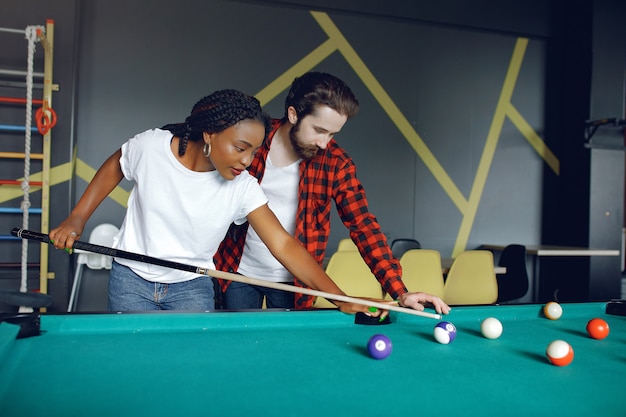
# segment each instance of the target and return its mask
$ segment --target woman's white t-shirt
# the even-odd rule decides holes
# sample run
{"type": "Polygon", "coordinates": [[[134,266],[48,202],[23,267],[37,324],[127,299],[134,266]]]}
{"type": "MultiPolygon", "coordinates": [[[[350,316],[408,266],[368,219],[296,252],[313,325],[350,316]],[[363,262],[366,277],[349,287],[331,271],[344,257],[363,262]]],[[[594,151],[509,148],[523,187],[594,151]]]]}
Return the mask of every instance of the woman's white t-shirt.
{"type": "MultiPolygon", "coordinates": [[[[231,180],[226,180],[217,171],[198,172],[187,169],[174,156],[170,147],[173,133],[160,129],[153,129],[137,135],[122,145],[121,167],[125,178],[135,182],[129,198],[126,216],[114,243],[114,248],[175,262],[214,269],[213,258],[231,223],[243,224],[248,214],[268,201],[255,178],[245,171],[231,180]]],[[[189,280],[199,276],[192,273],[116,257],[117,262],[127,266],[146,280],[163,283],[174,283],[189,280]]]]}

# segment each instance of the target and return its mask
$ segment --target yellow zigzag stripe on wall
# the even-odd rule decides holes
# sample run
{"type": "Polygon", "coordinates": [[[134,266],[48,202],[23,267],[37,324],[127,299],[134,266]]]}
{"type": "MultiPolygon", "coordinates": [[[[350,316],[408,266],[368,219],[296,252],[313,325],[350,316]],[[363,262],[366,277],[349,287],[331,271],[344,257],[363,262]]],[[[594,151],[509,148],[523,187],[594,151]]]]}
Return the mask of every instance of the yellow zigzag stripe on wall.
{"type": "MultiPolygon", "coordinates": [[[[56,185],[68,181],[71,177],[71,163],[69,162],[50,169],[50,186],[56,185]]],[[[23,190],[18,186],[14,186],[0,185],[0,202],[6,202],[23,197],[23,190]]],[[[43,176],[41,171],[36,173],[32,173],[29,177],[31,181],[43,181],[43,176]]],[[[36,187],[32,186],[29,191],[30,194],[41,191],[41,187],[36,187]]],[[[19,181],[23,181],[24,177],[16,179],[19,181]]]]}
{"type": "MultiPolygon", "coordinates": [[[[51,169],[50,174],[50,187],[70,180],[72,176],[72,166],[71,162],[67,162],[51,169]]],[[[6,202],[23,197],[23,192],[19,186],[14,186],[0,185],[0,203],[6,202]]],[[[97,171],[79,159],[76,159],[76,176],[89,183],[97,171]]],[[[123,189],[122,187],[118,186],[108,196],[122,206],[126,207],[130,192],[123,189]]],[[[42,172],[30,174],[31,181],[42,181],[42,172]]],[[[30,187],[30,194],[41,191],[41,187],[30,187]]],[[[17,180],[22,181],[23,177],[17,180]]]]}
{"type": "Polygon", "coordinates": [[[497,145],[512,97],[523,59],[528,42],[527,39],[518,38],[514,50],[505,79],[487,138],[479,164],[470,195],[469,203],[467,209],[463,214],[461,225],[453,251],[452,257],[465,250],[487,178],[493,159],[497,145]]]}
{"type": "Polygon", "coordinates": [[[254,96],[260,101],[262,107],[291,86],[291,84],[295,78],[309,71],[337,50],[331,39],[323,43],[276,79],[254,96]]]}
{"type": "Polygon", "coordinates": [[[544,160],[556,175],[560,175],[560,163],[558,159],[546,145],[544,141],[541,138],[521,115],[513,104],[508,103],[506,110],[507,116],[523,135],[535,150],[544,160]]]}
{"type": "MultiPolygon", "coordinates": [[[[96,170],[91,167],[79,159],[76,159],[76,176],[84,180],[88,183],[92,180],[95,175],[96,170]]],[[[126,208],[128,199],[130,192],[125,190],[122,187],[118,186],[107,196],[116,202],[126,208]]]]}

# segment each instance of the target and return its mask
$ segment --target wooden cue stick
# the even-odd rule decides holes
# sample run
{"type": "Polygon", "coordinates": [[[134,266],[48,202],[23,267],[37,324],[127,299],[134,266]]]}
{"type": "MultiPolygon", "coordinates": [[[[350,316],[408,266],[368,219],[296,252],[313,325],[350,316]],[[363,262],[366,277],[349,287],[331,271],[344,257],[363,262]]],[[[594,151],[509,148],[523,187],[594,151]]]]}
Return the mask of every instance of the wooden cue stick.
{"type": "Polygon", "coordinates": [[[209,275],[217,278],[221,278],[233,281],[275,289],[321,297],[329,299],[363,305],[372,307],[376,307],[380,309],[393,311],[431,318],[437,319],[441,319],[441,315],[406,308],[395,305],[390,305],[378,302],[361,299],[349,296],[344,296],[306,288],[298,287],[291,285],[276,282],[272,282],[237,274],[214,270],[199,268],[198,269],[208,272],[202,275],[209,275]]]}
{"type": "MultiPolygon", "coordinates": [[[[325,292],[281,283],[267,281],[238,274],[230,273],[161,259],[139,254],[93,244],[76,240],[72,246],[73,249],[78,249],[90,252],[137,261],[213,277],[290,292],[299,293],[345,302],[374,307],[381,309],[441,320],[441,315],[368,300],[325,292]]],[[[49,235],[20,228],[13,228],[11,234],[20,238],[34,240],[50,244],[49,235]]]]}

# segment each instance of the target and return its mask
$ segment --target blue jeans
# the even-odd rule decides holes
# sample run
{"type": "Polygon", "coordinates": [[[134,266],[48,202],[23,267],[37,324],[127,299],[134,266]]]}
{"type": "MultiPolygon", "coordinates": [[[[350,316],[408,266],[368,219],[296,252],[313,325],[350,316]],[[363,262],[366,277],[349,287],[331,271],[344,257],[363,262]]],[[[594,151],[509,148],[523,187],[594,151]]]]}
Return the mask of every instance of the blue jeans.
{"type": "Polygon", "coordinates": [[[136,311],[169,310],[204,311],[213,310],[215,306],[214,301],[214,291],[212,278],[207,276],[200,276],[192,280],[179,283],[167,284],[151,282],[143,279],[129,268],[114,261],[110,272],[108,294],[108,307],[110,311],[136,311]]]}
{"type": "Polygon", "coordinates": [[[237,282],[231,282],[227,289],[223,294],[224,309],[233,310],[258,309],[262,308],[263,299],[265,296],[267,308],[271,308],[294,309],[295,294],[290,292],[263,287],[237,282]]]}

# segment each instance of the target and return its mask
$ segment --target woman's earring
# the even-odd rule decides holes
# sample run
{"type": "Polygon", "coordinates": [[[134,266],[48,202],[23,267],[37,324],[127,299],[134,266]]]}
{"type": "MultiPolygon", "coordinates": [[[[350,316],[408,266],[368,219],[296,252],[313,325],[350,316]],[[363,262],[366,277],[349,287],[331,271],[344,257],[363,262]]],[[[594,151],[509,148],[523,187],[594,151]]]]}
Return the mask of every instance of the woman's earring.
{"type": "Polygon", "coordinates": [[[207,158],[210,156],[211,150],[211,144],[205,142],[203,149],[203,153],[206,158],[207,158]]]}

